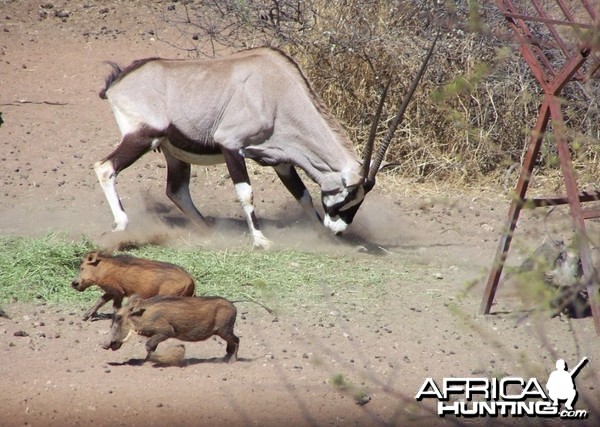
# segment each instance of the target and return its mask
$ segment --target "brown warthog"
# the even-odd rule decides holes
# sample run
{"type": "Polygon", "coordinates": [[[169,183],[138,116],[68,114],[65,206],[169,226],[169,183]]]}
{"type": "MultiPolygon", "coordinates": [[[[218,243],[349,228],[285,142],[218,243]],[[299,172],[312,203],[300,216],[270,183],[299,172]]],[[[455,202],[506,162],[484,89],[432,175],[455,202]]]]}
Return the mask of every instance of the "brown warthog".
{"type": "Polygon", "coordinates": [[[143,298],[148,298],[159,295],[194,296],[195,285],[193,278],[182,268],[173,264],[145,259],[124,255],[113,256],[96,252],[91,252],[85,256],[81,264],[78,276],[72,282],[72,287],[78,291],[83,291],[93,285],[97,285],[105,292],[94,305],[84,315],[83,320],[87,320],[96,313],[98,309],[111,300],[115,311],[122,307],[123,298],[136,294],[143,298]]]}
{"type": "Polygon", "coordinates": [[[150,360],[159,343],[170,338],[191,342],[202,341],[207,339],[214,335],[218,336],[227,341],[225,361],[231,363],[236,361],[239,343],[239,339],[234,333],[234,327],[237,311],[232,302],[219,297],[191,297],[157,296],[145,300],[135,295],[130,298],[127,305],[118,310],[113,319],[110,336],[110,341],[103,346],[106,349],[118,350],[132,331],[148,338],[145,345],[147,352],[146,361],[150,360]]]}

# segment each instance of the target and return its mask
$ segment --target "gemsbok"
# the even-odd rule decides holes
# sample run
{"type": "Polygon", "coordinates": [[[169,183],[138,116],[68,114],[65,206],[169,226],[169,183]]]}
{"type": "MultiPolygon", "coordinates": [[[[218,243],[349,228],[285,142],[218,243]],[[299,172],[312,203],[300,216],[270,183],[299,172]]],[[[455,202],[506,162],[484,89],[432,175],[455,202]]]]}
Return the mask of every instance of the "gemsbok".
{"type": "Polygon", "coordinates": [[[271,242],[262,234],[254,211],[253,194],[244,159],[252,159],[264,166],[272,166],[285,186],[313,220],[324,225],[336,234],[343,232],[352,221],[365,196],[374,186],[375,178],[395,130],[424,72],[435,45],[434,40],[373,162],[371,160],[376,130],[389,83],[382,94],[362,161],[357,156],[344,130],[315,93],[299,66],[282,51],[271,48],[258,48],[240,52],[224,58],[201,60],[171,60],[152,58],[137,60],[125,68],[110,62],[112,69],[100,94],[101,98],[108,99],[122,135],[122,141],[111,154],[93,165],[114,217],[114,230],[125,230],[128,220],[116,190],[115,180],[118,174],[150,150],[161,150],[165,157],[167,166],[166,194],[193,223],[203,226],[206,222],[191,199],[189,188],[191,164],[206,165],[225,163],[242,206],[255,247],[269,248],[271,242]],[[296,170],[297,166],[320,186],[324,216],[323,221],[315,209],[310,195],[296,170]]]}

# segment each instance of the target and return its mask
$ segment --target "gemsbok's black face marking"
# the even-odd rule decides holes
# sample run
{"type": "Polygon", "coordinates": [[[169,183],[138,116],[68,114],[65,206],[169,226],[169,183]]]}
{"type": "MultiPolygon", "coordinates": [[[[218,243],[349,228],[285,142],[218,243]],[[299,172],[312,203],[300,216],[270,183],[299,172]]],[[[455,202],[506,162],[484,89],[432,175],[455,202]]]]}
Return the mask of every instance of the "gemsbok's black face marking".
{"type": "Polygon", "coordinates": [[[373,162],[371,158],[375,135],[387,88],[383,92],[363,160],[357,157],[343,129],[327,110],[296,63],[281,51],[270,48],[251,49],[224,58],[208,60],[168,60],[152,58],[135,61],[125,69],[111,62],[113,69],[100,93],[101,98],[108,99],[122,134],[122,141],[114,151],[93,166],[113,215],[115,230],[125,230],[128,219],[117,193],[115,180],[119,173],[150,150],[161,150],[167,163],[167,195],[190,220],[201,227],[205,226],[205,220],[191,199],[189,185],[192,164],[208,165],[225,162],[242,206],[254,246],[267,249],[272,243],[261,233],[254,208],[253,193],[245,163],[246,157],[264,165],[272,166],[283,183],[313,220],[324,225],[336,234],[343,232],[353,220],[365,197],[375,183],[375,177],[396,128],[433,52],[434,41],[411,88],[373,162]],[[325,216],[322,221],[303,182],[296,171],[296,167],[304,170],[309,177],[320,185],[325,216]]]}
{"type": "Polygon", "coordinates": [[[353,188],[349,188],[345,190],[345,194],[328,194],[325,192],[322,193],[322,198],[323,208],[325,212],[324,225],[331,229],[334,234],[338,234],[343,233],[352,222],[366,195],[363,185],[358,185],[353,188]]]}

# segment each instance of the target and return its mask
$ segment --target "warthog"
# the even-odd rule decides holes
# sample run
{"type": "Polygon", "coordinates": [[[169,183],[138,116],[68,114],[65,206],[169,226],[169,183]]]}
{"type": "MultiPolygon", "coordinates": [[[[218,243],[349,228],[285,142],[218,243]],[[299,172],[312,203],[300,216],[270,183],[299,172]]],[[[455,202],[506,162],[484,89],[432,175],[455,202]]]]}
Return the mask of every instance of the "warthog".
{"type": "Polygon", "coordinates": [[[97,302],[83,315],[83,320],[87,320],[98,311],[98,309],[111,300],[115,311],[121,308],[124,297],[136,294],[143,298],[148,298],[159,295],[194,296],[195,285],[193,278],[182,268],[173,264],[145,259],[124,255],[113,256],[96,252],[91,252],[85,256],[81,264],[78,276],[72,282],[72,287],[78,291],[83,291],[93,285],[99,286],[104,292],[97,302]]]}
{"type": "Polygon", "coordinates": [[[132,332],[149,338],[145,345],[147,351],[146,362],[151,359],[159,343],[171,338],[191,342],[203,341],[214,335],[219,336],[227,342],[226,353],[224,360],[231,363],[236,361],[239,343],[239,339],[234,333],[234,327],[237,311],[232,302],[220,297],[191,297],[157,296],[145,300],[135,295],[129,299],[128,304],[118,310],[113,319],[110,335],[110,341],[102,347],[106,349],[118,350],[132,332]]]}

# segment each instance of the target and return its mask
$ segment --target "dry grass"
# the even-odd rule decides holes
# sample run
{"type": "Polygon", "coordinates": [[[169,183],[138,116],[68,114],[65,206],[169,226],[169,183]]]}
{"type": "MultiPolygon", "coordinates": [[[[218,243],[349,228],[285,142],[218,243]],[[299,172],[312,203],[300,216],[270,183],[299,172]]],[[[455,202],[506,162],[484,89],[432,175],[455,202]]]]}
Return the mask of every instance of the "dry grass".
{"type": "MultiPolygon", "coordinates": [[[[381,137],[420,64],[420,60],[437,33],[441,35],[434,57],[388,153],[387,160],[398,164],[397,173],[423,180],[447,180],[468,185],[488,178],[502,184],[506,170],[521,159],[536,119],[541,97],[541,90],[512,40],[512,36],[494,2],[470,1],[423,2],[415,0],[377,1],[329,1],[321,0],[299,1],[287,0],[275,2],[257,0],[245,2],[227,1],[189,2],[184,16],[170,22],[181,30],[181,37],[176,44],[186,48],[192,54],[217,55],[221,52],[265,45],[277,46],[291,54],[306,72],[314,87],[346,129],[360,153],[367,136],[382,87],[390,75],[395,76],[379,133],[381,137]]],[[[593,183],[600,172],[600,110],[598,106],[600,88],[597,79],[584,83],[570,83],[564,91],[565,114],[575,167],[583,187],[593,183]]],[[[558,164],[551,133],[539,160],[540,172],[553,182],[558,164]]],[[[551,40],[544,27],[535,25],[536,34],[546,43],[551,40]]],[[[543,0],[542,4],[551,16],[556,15],[556,3],[543,0]]],[[[577,42],[582,35],[563,31],[563,36],[577,42]]],[[[580,15],[575,3],[574,15],[580,15]]]]}

